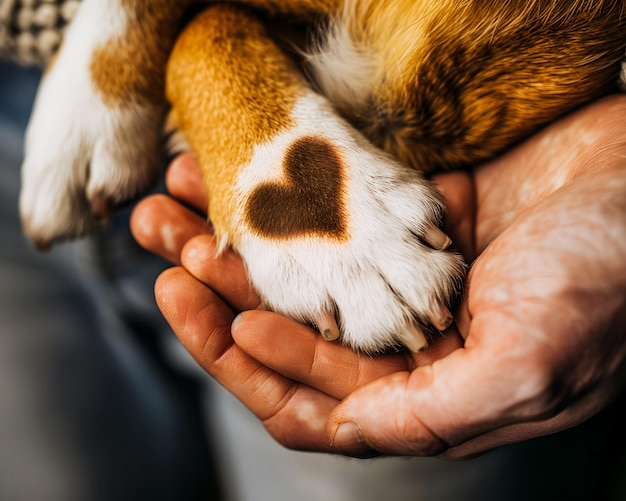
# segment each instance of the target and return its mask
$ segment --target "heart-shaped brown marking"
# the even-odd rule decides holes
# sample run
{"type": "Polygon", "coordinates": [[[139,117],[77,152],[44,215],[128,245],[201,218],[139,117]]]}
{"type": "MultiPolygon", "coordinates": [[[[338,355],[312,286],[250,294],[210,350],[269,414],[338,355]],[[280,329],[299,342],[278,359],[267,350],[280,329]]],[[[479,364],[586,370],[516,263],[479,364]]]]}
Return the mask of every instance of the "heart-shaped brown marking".
{"type": "Polygon", "coordinates": [[[346,218],[343,205],[343,163],[339,153],[333,144],[323,138],[312,136],[301,137],[289,146],[283,161],[284,181],[263,183],[252,193],[246,206],[246,217],[248,224],[266,238],[290,238],[313,234],[341,239],[345,237],[346,227],[346,218]]]}

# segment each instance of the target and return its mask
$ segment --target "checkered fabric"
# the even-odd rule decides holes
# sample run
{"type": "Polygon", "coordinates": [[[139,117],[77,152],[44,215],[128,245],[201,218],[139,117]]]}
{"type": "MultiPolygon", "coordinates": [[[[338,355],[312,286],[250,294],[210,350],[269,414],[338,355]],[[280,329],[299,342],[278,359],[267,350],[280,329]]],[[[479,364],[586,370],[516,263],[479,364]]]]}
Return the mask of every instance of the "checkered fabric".
{"type": "Polygon", "coordinates": [[[0,57],[12,59],[25,64],[42,65],[49,61],[61,42],[64,30],[74,16],[81,0],[0,0],[0,57]]]}

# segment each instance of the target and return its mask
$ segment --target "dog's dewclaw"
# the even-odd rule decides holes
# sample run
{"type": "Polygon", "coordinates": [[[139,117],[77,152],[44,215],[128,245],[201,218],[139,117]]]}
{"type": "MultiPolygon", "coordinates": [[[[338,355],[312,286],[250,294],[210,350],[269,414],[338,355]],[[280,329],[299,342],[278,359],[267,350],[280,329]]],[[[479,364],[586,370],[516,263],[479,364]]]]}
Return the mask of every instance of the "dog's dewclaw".
{"type": "Polygon", "coordinates": [[[331,313],[325,312],[318,315],[316,319],[316,323],[319,331],[323,338],[327,341],[334,341],[338,339],[340,334],[338,326],[334,317],[331,313]]]}
{"type": "Polygon", "coordinates": [[[450,246],[452,242],[450,238],[442,231],[436,226],[431,226],[425,233],[423,236],[424,241],[425,241],[436,250],[440,250],[442,251],[446,249],[450,246]]]}
{"type": "Polygon", "coordinates": [[[453,319],[453,316],[449,309],[443,304],[439,304],[438,308],[431,318],[429,319],[432,324],[437,330],[442,331],[446,330],[452,323],[453,319]]]}
{"type": "Polygon", "coordinates": [[[400,335],[400,339],[405,346],[413,353],[418,353],[424,351],[428,346],[428,342],[424,333],[422,329],[418,326],[414,324],[408,324],[405,331],[400,335]]]}

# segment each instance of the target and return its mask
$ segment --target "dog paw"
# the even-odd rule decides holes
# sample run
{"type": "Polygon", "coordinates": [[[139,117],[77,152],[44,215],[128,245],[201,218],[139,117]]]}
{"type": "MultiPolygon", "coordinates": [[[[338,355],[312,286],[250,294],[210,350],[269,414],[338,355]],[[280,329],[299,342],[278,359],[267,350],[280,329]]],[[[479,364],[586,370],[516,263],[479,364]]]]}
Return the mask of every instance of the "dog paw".
{"type": "Polygon", "coordinates": [[[60,54],[51,71],[43,78],[26,134],[25,157],[22,169],[22,188],[20,196],[20,208],[24,232],[39,247],[46,248],[56,241],[82,236],[93,231],[106,222],[113,207],[131,198],[147,188],[154,180],[162,166],[160,142],[164,106],[156,103],[129,102],[108,104],[105,97],[94,86],[89,73],[88,53],[83,54],[74,44],[60,54]]]}
{"type": "Polygon", "coordinates": [[[341,342],[361,351],[375,353],[392,346],[404,345],[415,352],[427,347],[425,331],[444,330],[453,321],[448,306],[459,291],[465,267],[459,254],[445,250],[451,240],[438,228],[444,211],[441,198],[432,185],[415,172],[376,148],[346,125],[329,116],[316,125],[314,120],[307,120],[257,149],[250,165],[239,174],[238,189],[246,202],[239,207],[245,228],[236,247],[247,265],[250,279],[268,308],[297,320],[315,325],[326,339],[340,338],[341,342]]]}

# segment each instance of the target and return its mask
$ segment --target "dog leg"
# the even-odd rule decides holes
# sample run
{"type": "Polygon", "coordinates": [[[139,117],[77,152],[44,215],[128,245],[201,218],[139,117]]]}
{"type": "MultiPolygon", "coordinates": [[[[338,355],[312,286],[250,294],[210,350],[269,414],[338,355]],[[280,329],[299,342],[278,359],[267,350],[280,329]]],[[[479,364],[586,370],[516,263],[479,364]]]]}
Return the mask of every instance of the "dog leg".
{"type": "Polygon", "coordinates": [[[252,282],[268,308],[318,327],[328,339],[340,336],[341,342],[370,353],[401,343],[416,351],[425,347],[424,326],[448,327],[449,321],[442,312],[457,291],[464,269],[460,256],[428,246],[424,239],[434,240],[439,248],[448,244],[436,228],[444,210],[437,192],[419,174],[373,146],[334,112],[328,101],[311,90],[292,61],[270,40],[261,23],[243,9],[223,5],[211,7],[189,24],[177,42],[168,65],[167,90],[177,124],[203,166],[209,194],[209,214],[222,247],[232,245],[244,259],[252,282]]]}
{"type": "Polygon", "coordinates": [[[165,110],[164,79],[166,60],[189,1],[106,0],[84,0],[57,56],[42,81],[27,133],[20,206],[25,233],[41,247],[46,247],[56,240],[81,236],[91,231],[108,218],[111,206],[124,201],[145,189],[155,178],[161,167],[160,148],[162,121],[165,110]]]}

